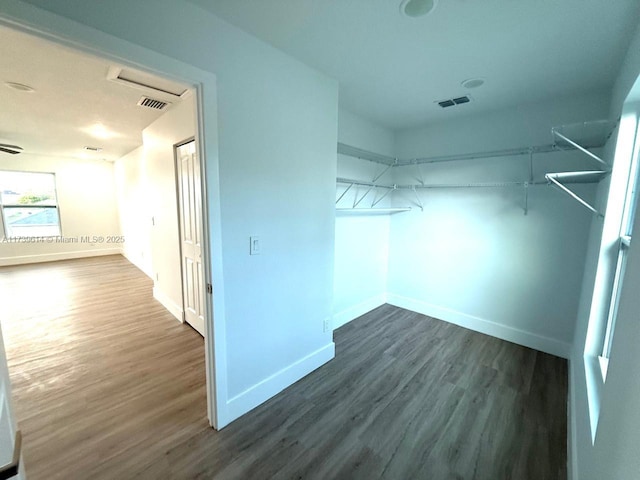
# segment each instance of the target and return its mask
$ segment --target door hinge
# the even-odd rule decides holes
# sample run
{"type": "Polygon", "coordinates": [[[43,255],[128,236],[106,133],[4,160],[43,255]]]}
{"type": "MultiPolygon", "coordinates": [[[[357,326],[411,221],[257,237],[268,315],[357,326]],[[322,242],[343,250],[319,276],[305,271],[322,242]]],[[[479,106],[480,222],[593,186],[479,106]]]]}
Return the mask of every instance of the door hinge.
{"type": "Polygon", "coordinates": [[[213,292],[212,288],[212,284],[208,283],[207,284],[206,289],[208,294],[212,294],[213,292]]]}

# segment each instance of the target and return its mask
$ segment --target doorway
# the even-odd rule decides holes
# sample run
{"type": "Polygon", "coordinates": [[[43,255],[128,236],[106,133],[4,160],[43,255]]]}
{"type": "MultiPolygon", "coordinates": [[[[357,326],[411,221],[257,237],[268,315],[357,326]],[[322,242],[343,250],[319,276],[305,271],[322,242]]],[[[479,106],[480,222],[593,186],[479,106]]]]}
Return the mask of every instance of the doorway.
{"type": "MultiPolygon", "coordinates": [[[[215,427],[217,422],[216,404],[214,395],[215,391],[214,384],[217,380],[214,374],[214,357],[213,344],[209,342],[205,336],[205,342],[206,362],[205,360],[207,386],[206,390],[207,404],[207,414],[210,424],[215,427]]],[[[207,229],[201,227],[199,233],[200,257],[199,268],[201,273],[201,277],[211,278],[211,270],[208,249],[208,233],[207,229]]],[[[205,291],[201,292],[199,299],[199,316],[202,320],[203,330],[206,330],[205,323],[209,321],[212,322],[210,313],[213,307],[210,303],[210,299],[205,291]]],[[[194,144],[200,144],[202,137],[199,137],[203,129],[201,123],[203,115],[201,99],[198,97],[196,102],[198,111],[196,118],[196,139],[194,144]]],[[[198,213],[200,216],[200,225],[207,225],[206,214],[206,204],[200,206],[198,213]]],[[[4,28],[5,24],[0,17],[0,28],[4,28]]],[[[204,169],[199,179],[203,181],[205,176],[204,169]]],[[[206,194],[202,193],[201,199],[206,198],[206,194]]],[[[205,282],[201,282],[201,288],[205,286],[205,282]]],[[[170,153],[173,159],[173,152],[170,153]]],[[[135,68],[139,68],[138,64],[135,68]]]]}

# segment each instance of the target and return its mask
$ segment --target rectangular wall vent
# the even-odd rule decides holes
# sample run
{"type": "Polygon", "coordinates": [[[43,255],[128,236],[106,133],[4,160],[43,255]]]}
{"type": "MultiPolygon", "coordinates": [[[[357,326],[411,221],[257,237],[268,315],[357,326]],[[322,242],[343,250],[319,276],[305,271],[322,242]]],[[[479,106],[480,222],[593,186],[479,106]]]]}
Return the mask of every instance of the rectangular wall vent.
{"type": "Polygon", "coordinates": [[[458,97],[451,99],[441,101],[437,101],[436,103],[443,108],[446,108],[471,102],[471,98],[468,96],[460,96],[462,97],[458,97]]]}
{"type": "Polygon", "coordinates": [[[131,69],[125,69],[116,66],[112,66],[108,68],[107,79],[113,82],[143,91],[144,93],[170,102],[182,100],[189,93],[189,89],[181,84],[159,77],[139,71],[131,69]]]}
{"type": "Polygon", "coordinates": [[[171,103],[155,99],[143,95],[136,105],[149,108],[157,110],[163,110],[167,108],[171,103]]]}

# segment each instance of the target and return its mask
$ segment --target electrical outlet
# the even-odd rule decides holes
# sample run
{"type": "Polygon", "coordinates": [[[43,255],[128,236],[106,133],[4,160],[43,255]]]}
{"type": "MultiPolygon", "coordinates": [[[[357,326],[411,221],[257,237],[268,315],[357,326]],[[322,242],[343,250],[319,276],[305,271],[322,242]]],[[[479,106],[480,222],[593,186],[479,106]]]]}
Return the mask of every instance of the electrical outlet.
{"type": "Polygon", "coordinates": [[[260,238],[257,236],[250,236],[250,255],[258,255],[261,253],[261,249],[260,238]]]}
{"type": "Polygon", "coordinates": [[[330,331],[331,329],[331,323],[329,317],[328,317],[323,320],[323,332],[325,333],[330,331]]]}

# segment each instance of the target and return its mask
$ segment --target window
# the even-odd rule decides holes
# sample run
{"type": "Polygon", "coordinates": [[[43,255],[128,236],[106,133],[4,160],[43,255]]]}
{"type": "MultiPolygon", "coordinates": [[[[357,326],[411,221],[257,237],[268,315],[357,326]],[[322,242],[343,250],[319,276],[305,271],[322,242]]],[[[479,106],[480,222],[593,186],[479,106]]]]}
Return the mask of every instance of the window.
{"type": "Polygon", "coordinates": [[[594,344],[593,355],[597,355],[603,383],[606,379],[609,359],[611,350],[629,250],[632,239],[632,228],[635,211],[638,169],[638,151],[639,143],[636,139],[638,132],[638,116],[633,114],[627,114],[621,121],[616,150],[616,157],[613,169],[604,225],[600,258],[598,268],[602,275],[601,292],[593,292],[597,296],[601,296],[602,309],[589,320],[594,322],[594,344]]]}
{"type": "Polygon", "coordinates": [[[55,185],[55,175],[51,173],[41,173],[10,171],[0,171],[0,205],[3,231],[2,233],[5,239],[60,236],[61,232],[55,185]]]}
{"type": "Polygon", "coordinates": [[[595,442],[600,414],[600,408],[606,381],[610,355],[615,337],[616,324],[625,277],[625,271],[629,249],[632,239],[632,228],[637,200],[638,174],[638,155],[640,147],[640,103],[625,103],[616,138],[614,158],[607,198],[595,278],[584,351],[584,362],[592,442],[595,442]]]}
{"type": "Polygon", "coordinates": [[[622,226],[618,243],[618,250],[616,266],[614,273],[612,294],[610,299],[606,325],[600,358],[600,363],[604,380],[606,377],[608,364],[618,310],[621,292],[624,279],[629,249],[631,242],[633,219],[635,212],[635,204],[637,181],[637,158],[635,158],[631,166],[626,196],[624,205],[622,226]]]}

